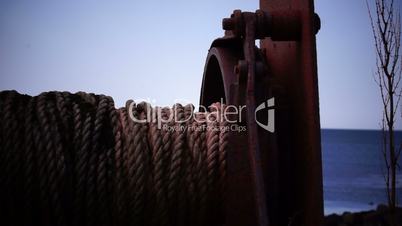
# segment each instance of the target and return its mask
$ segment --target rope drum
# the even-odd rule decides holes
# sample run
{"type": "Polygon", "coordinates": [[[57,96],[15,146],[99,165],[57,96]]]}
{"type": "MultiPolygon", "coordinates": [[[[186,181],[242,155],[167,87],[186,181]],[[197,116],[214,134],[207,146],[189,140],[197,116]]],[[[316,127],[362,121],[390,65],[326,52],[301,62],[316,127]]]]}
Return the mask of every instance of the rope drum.
{"type": "Polygon", "coordinates": [[[226,158],[228,139],[227,123],[221,113],[225,110],[225,106],[218,103],[211,105],[209,112],[194,112],[194,106],[176,104],[171,108],[152,107],[146,103],[127,102],[125,107],[116,110],[112,97],[85,93],[47,92],[33,97],[20,94],[14,91],[2,91],[0,96],[0,219],[3,225],[210,225],[213,219],[213,225],[222,223],[225,188],[226,158]]]}

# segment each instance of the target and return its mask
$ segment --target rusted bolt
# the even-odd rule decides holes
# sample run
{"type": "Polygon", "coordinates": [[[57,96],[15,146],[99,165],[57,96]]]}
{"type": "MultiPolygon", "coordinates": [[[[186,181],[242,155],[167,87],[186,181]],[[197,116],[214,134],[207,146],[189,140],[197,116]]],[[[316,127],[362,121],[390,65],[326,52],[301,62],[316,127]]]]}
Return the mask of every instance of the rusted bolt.
{"type": "Polygon", "coordinates": [[[224,18],[222,22],[222,28],[226,31],[232,31],[234,35],[239,36],[241,36],[242,35],[244,31],[243,26],[242,14],[241,10],[234,10],[230,18],[224,18]]]}
{"type": "Polygon", "coordinates": [[[222,26],[223,30],[227,31],[228,30],[234,30],[235,28],[235,22],[233,18],[224,18],[222,22],[222,26]]]}
{"type": "Polygon", "coordinates": [[[318,14],[314,13],[314,30],[315,34],[317,34],[321,27],[321,22],[320,18],[318,14]]]}
{"type": "MultiPolygon", "coordinates": [[[[275,10],[268,12],[262,10],[258,10],[254,13],[255,17],[255,39],[262,39],[266,37],[271,37],[272,40],[277,41],[295,41],[300,39],[302,26],[300,15],[300,11],[294,10],[275,10]]],[[[240,37],[244,35],[245,29],[244,14],[251,14],[248,12],[243,12],[239,10],[234,10],[230,18],[224,18],[222,22],[222,26],[225,31],[229,31],[236,36],[240,37]]],[[[313,23],[313,28],[316,35],[321,27],[320,17],[314,12],[313,23]]]]}

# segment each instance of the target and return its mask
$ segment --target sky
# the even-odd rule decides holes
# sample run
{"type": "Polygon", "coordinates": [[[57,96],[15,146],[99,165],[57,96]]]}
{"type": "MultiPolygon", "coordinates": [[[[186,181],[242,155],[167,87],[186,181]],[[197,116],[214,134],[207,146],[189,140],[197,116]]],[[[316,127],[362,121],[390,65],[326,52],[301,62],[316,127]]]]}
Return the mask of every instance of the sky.
{"type": "MultiPolygon", "coordinates": [[[[0,0],[0,90],[14,89],[22,93],[37,95],[42,92],[54,90],[75,92],[83,91],[112,96],[117,106],[123,106],[128,99],[147,100],[154,105],[164,106],[171,105],[177,101],[198,104],[204,65],[210,44],[214,39],[222,36],[221,19],[229,16],[233,10],[254,11],[258,8],[258,0],[206,0],[200,1],[172,0],[168,1],[84,0],[61,1],[57,0],[0,0]]],[[[379,90],[374,81],[375,57],[372,35],[365,0],[315,0],[316,11],[321,17],[322,27],[317,36],[317,44],[321,124],[322,128],[378,129],[381,116],[381,107],[379,90]]],[[[397,122],[397,128],[402,129],[401,123],[397,122]]]]}

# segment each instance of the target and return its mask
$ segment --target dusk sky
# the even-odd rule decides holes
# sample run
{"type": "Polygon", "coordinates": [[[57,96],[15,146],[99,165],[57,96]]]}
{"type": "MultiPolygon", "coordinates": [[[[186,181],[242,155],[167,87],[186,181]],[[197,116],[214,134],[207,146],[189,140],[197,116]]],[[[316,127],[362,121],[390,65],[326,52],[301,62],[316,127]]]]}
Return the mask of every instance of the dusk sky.
{"type": "MultiPolygon", "coordinates": [[[[14,89],[22,93],[33,95],[52,90],[76,92],[83,91],[109,95],[114,98],[117,106],[123,106],[127,99],[148,99],[155,105],[171,105],[177,100],[198,104],[203,70],[208,48],[214,39],[223,35],[221,24],[222,18],[229,16],[233,10],[254,11],[258,8],[258,0],[148,1],[124,1],[120,0],[106,1],[85,0],[75,1],[35,0],[0,0],[0,90],[14,89]]],[[[381,108],[379,92],[373,78],[375,63],[372,34],[366,7],[365,0],[315,0],[316,12],[321,16],[322,26],[317,38],[321,123],[323,128],[345,128],[378,129],[381,116],[381,108]]],[[[402,129],[401,123],[397,122],[397,128],[402,129]]]]}

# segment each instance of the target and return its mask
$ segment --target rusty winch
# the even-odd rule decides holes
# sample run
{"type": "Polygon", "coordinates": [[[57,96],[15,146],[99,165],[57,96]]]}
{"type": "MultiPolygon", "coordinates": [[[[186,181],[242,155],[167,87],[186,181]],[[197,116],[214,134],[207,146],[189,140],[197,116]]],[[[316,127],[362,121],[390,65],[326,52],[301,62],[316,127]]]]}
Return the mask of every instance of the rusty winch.
{"type": "Polygon", "coordinates": [[[194,106],[175,105],[173,111],[167,108],[151,108],[145,103],[128,102],[125,108],[115,109],[112,98],[101,95],[79,93],[51,92],[32,97],[9,91],[0,92],[0,221],[6,225],[215,225],[236,226],[299,225],[318,226],[323,224],[323,195],[316,51],[315,35],[320,30],[320,19],[314,12],[313,0],[260,0],[260,9],[255,12],[234,11],[230,17],[223,19],[224,36],[213,41],[206,60],[200,99],[200,106],[211,106],[209,110],[200,108],[200,112],[193,115],[194,106]],[[227,121],[218,121],[219,115],[214,113],[229,110],[230,106],[239,106],[227,121]],[[214,129],[229,124],[232,120],[242,131],[218,131],[214,129]],[[190,127],[200,129],[204,126],[213,128],[207,131],[189,131],[190,127]],[[168,126],[187,129],[181,130],[161,130],[161,126],[168,126]],[[165,120],[160,124],[145,120],[155,117],[165,120]],[[180,122],[173,124],[168,121],[171,116],[180,122]],[[202,122],[207,117],[213,118],[212,122],[202,122]],[[258,48],[255,40],[260,40],[258,48]]]}
{"type": "MultiPolygon", "coordinates": [[[[307,0],[284,1],[280,0],[260,0],[261,9],[253,13],[235,10],[230,18],[223,19],[223,28],[226,32],[224,37],[217,39],[212,43],[206,63],[201,94],[201,104],[208,105],[222,98],[229,104],[238,105],[247,105],[247,135],[233,133],[230,137],[230,150],[227,154],[228,185],[226,207],[226,225],[322,225],[323,207],[322,175],[318,94],[315,34],[320,30],[320,19],[314,12],[313,1],[307,0]],[[257,125],[254,116],[257,103],[261,103],[275,97],[275,132],[271,133],[257,125]],[[260,39],[260,49],[255,46],[256,39],[260,39]]],[[[256,115],[264,119],[267,115],[256,115]]]]}

